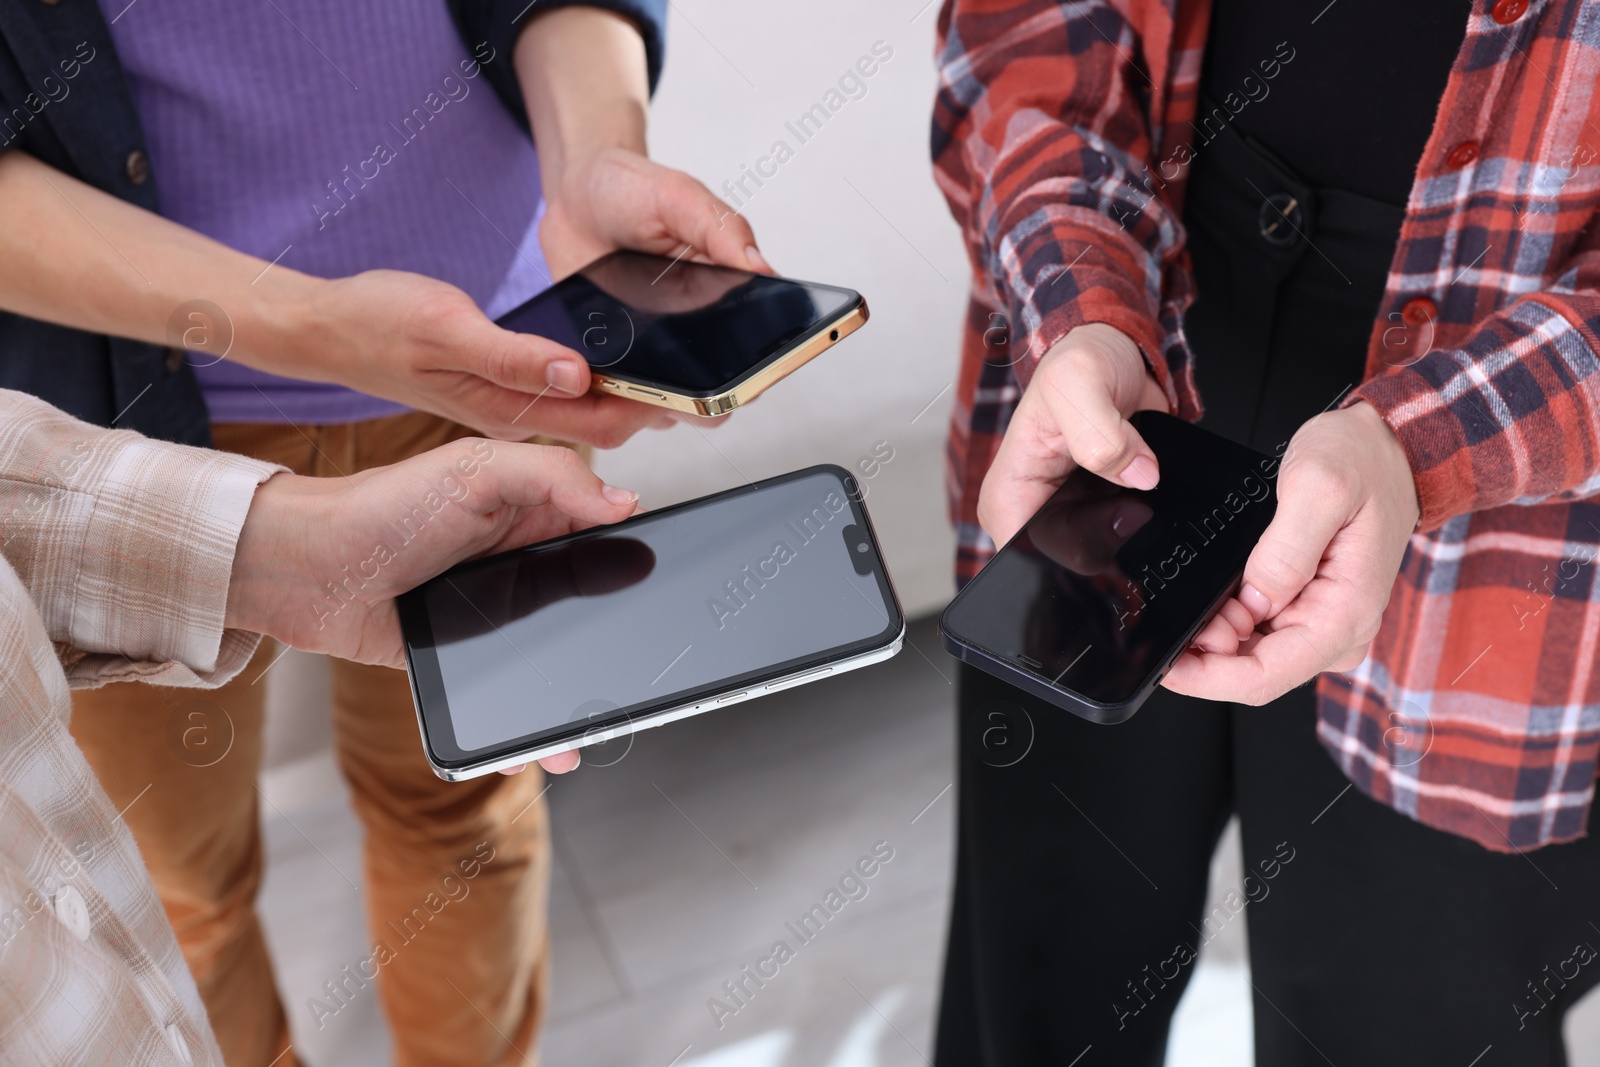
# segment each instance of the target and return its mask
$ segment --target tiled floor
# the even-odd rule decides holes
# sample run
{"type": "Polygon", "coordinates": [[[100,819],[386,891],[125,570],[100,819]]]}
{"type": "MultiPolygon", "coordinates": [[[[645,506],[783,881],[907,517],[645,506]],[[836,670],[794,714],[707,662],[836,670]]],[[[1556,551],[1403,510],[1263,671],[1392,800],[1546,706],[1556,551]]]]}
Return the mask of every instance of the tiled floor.
{"type": "MultiPolygon", "coordinates": [[[[951,865],[952,668],[927,620],[914,626],[907,649],[890,663],[637,736],[622,758],[555,781],[550,790],[556,854],[552,904],[556,991],[543,1047],[547,1067],[914,1067],[928,1060],[951,865]],[[866,896],[849,903],[736,1012],[721,988],[788,934],[786,928],[833,887],[847,868],[881,841],[894,855],[868,883],[866,896]],[[717,1018],[707,1002],[720,996],[731,1010],[717,1018]]],[[[373,998],[357,999],[318,1028],[305,1002],[344,964],[363,956],[358,832],[330,760],[315,753],[270,772],[266,783],[269,867],[262,905],[300,1053],[318,1067],[377,1067],[388,1062],[388,1041],[373,998]]],[[[1248,976],[1243,960],[1243,923],[1211,942],[1179,1011],[1168,1067],[1230,1067],[1250,1063],[1248,976]]],[[[1592,999],[1568,1026],[1574,1067],[1600,1066],[1600,1000],[1592,999]]],[[[1238,884],[1236,847],[1225,842],[1212,871],[1214,886],[1238,884]]]]}

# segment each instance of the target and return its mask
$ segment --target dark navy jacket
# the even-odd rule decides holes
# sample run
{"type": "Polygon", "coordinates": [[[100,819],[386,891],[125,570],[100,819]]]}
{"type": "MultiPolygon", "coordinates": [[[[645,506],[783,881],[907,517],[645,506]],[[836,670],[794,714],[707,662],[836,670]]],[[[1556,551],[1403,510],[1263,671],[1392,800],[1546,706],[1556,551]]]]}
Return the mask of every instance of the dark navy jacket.
{"type": "MultiPolygon", "coordinates": [[[[159,211],[155,178],[151,175],[136,111],[101,10],[93,0],[0,0],[0,151],[16,149],[105,192],[151,211],[159,211]]],[[[0,311],[0,387],[29,392],[86,421],[108,426],[126,410],[116,425],[172,442],[210,444],[207,412],[196,381],[180,355],[162,346],[93,334],[0,311]]],[[[483,69],[497,92],[518,117],[527,121],[511,60],[516,35],[535,5],[527,0],[447,0],[468,50],[487,40],[495,58],[483,69]]],[[[645,38],[652,89],[661,70],[666,0],[538,0],[539,12],[558,6],[596,6],[630,16],[645,38]]]]}

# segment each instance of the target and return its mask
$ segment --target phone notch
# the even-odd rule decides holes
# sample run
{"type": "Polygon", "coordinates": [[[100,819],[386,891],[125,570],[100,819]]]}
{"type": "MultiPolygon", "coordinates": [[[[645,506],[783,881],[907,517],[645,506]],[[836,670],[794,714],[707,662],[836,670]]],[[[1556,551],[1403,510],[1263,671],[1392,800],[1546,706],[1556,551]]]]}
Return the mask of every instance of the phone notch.
{"type": "Polygon", "coordinates": [[[870,535],[861,525],[852,524],[844,527],[841,532],[856,574],[866,576],[873,574],[875,569],[870,535]]]}

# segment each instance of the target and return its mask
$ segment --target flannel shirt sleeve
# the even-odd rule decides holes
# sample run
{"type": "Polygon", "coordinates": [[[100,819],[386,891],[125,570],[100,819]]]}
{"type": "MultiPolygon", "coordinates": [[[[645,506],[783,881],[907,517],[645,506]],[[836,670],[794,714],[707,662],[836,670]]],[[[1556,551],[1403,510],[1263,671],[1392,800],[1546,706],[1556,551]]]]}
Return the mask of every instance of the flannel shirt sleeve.
{"type": "Polygon", "coordinates": [[[1110,324],[1137,342],[1176,414],[1198,418],[1199,399],[1189,374],[1174,373],[1163,354],[1162,285],[1166,267],[1182,257],[1183,226],[1171,203],[1151,190],[1152,138],[1142,97],[1147,88],[1135,57],[1143,45],[1127,17],[1110,2],[1057,2],[1053,0],[948,0],[939,22],[939,85],[932,146],[937,180],[963,232],[976,277],[989,283],[1008,312],[1013,336],[1023,349],[1014,371],[1025,388],[1040,357],[1073,328],[1088,323],[1110,324]]]}
{"type": "Polygon", "coordinates": [[[1600,233],[1592,229],[1551,286],[1519,298],[1475,328],[1462,345],[1431,351],[1411,365],[1394,369],[1361,385],[1347,401],[1371,403],[1396,431],[1415,474],[1424,530],[1437,528],[1456,515],[1508,505],[1583,499],[1600,492],[1600,233]]]}
{"type": "Polygon", "coordinates": [[[284,468],[219,452],[153,441],[131,432],[108,430],[80,422],[32,396],[0,389],[0,550],[20,576],[75,687],[93,687],[113,681],[138,679],[172,685],[207,686],[221,685],[245,666],[259,641],[258,635],[223,628],[236,543],[258,484],[284,468]]]}

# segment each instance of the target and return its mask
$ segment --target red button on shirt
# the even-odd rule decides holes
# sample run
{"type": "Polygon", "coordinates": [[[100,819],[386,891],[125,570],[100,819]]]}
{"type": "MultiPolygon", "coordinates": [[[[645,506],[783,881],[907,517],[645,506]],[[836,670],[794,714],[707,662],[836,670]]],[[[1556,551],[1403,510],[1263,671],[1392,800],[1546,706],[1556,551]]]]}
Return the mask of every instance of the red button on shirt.
{"type": "Polygon", "coordinates": [[[1402,321],[1407,325],[1413,327],[1419,327],[1430,324],[1436,317],[1438,312],[1437,304],[1433,300],[1426,298],[1414,298],[1406,303],[1401,310],[1402,321]]]}
{"type": "Polygon", "coordinates": [[[1446,162],[1451,169],[1460,169],[1466,167],[1478,158],[1481,147],[1477,141],[1468,140],[1460,143],[1453,147],[1447,155],[1446,162]]]}
{"type": "Polygon", "coordinates": [[[1515,22],[1528,10],[1528,0],[1498,0],[1491,10],[1492,17],[1497,24],[1505,25],[1515,22]]]}

